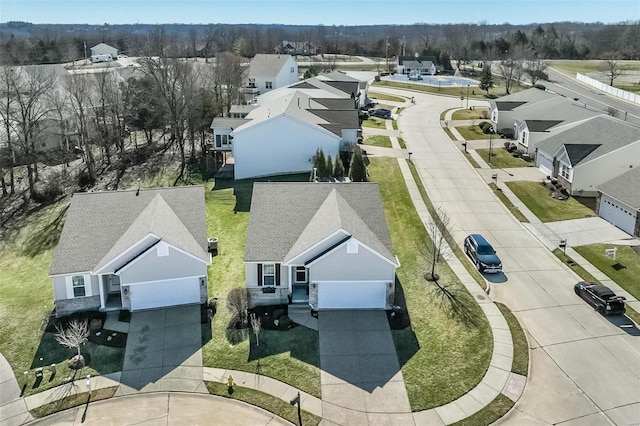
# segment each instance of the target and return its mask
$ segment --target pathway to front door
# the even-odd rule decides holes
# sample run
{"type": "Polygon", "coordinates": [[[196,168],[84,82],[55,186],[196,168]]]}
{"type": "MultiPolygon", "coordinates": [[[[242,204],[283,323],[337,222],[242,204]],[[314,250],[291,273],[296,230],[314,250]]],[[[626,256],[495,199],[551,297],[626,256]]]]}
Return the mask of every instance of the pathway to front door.
{"type": "Polygon", "coordinates": [[[342,311],[319,311],[319,339],[322,397],[323,419],[333,424],[384,425],[413,425],[414,422],[403,378],[385,311],[346,310],[342,311]]]}

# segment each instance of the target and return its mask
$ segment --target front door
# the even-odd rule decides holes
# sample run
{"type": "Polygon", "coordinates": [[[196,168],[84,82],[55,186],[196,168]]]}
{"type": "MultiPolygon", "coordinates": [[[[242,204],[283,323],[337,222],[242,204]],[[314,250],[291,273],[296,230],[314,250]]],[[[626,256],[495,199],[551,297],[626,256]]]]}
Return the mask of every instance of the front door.
{"type": "Polygon", "coordinates": [[[120,293],[120,280],[119,276],[115,275],[109,275],[108,280],[108,293],[111,294],[120,293]]]}
{"type": "Polygon", "coordinates": [[[309,296],[308,269],[303,266],[297,266],[294,270],[293,284],[292,289],[292,302],[297,303],[308,302],[309,296]]]}

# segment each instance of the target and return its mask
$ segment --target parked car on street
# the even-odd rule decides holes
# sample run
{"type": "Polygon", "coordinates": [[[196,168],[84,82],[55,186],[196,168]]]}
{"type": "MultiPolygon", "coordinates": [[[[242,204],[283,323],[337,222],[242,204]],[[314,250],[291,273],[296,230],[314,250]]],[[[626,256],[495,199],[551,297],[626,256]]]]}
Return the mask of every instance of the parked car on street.
{"type": "Polygon", "coordinates": [[[605,315],[624,314],[626,310],[624,301],[627,300],[622,296],[618,296],[608,287],[590,282],[581,281],[574,285],[574,289],[575,293],[596,309],[600,314],[605,315]]]}
{"type": "Polygon", "coordinates": [[[500,260],[492,246],[481,234],[471,234],[464,239],[464,248],[465,252],[475,265],[479,272],[492,273],[498,273],[502,272],[502,265],[500,260]]]}
{"type": "Polygon", "coordinates": [[[391,118],[391,112],[389,109],[385,108],[378,108],[374,110],[373,115],[380,118],[384,118],[386,119],[391,118]]]}

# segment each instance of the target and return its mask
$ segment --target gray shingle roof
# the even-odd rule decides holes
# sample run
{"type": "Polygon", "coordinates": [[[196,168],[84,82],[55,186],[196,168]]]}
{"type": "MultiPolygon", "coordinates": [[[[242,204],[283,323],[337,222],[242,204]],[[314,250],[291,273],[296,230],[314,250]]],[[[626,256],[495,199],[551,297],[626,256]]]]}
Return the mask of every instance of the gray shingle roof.
{"type": "Polygon", "coordinates": [[[546,153],[552,155],[556,154],[561,147],[567,145],[600,145],[595,149],[591,150],[586,156],[582,156],[577,163],[570,164],[574,167],[581,163],[589,161],[616,150],[631,143],[640,141],[640,127],[636,126],[615,118],[605,115],[600,115],[586,120],[547,138],[538,145],[538,150],[546,153]]]}
{"type": "Polygon", "coordinates": [[[151,189],[140,189],[138,197],[135,190],[127,191],[111,191],[88,193],[77,193],[73,196],[50,270],[51,275],[65,274],[76,272],[93,271],[151,232],[169,243],[203,260],[208,262],[205,210],[204,205],[204,189],[200,186],[151,189]]]}
{"type": "Polygon", "coordinates": [[[210,128],[237,128],[251,121],[250,119],[235,118],[223,117],[215,117],[212,122],[210,128]]]}
{"type": "Polygon", "coordinates": [[[640,209],[640,167],[635,167],[629,171],[602,184],[598,188],[599,191],[608,196],[626,204],[631,207],[636,209],[640,209]]]}
{"type": "Polygon", "coordinates": [[[281,70],[291,55],[285,54],[256,54],[249,64],[249,77],[265,77],[276,76],[281,70]]]}
{"type": "Polygon", "coordinates": [[[499,111],[511,111],[516,108],[522,105],[526,104],[526,102],[522,101],[495,101],[499,111]]]}
{"type": "Polygon", "coordinates": [[[390,261],[396,263],[382,206],[378,185],[374,183],[350,183],[346,184],[318,183],[254,183],[250,219],[244,260],[249,262],[260,261],[269,261],[282,262],[290,259],[334,232],[343,229],[390,261]]]}
{"type": "Polygon", "coordinates": [[[530,120],[525,120],[527,127],[530,132],[543,132],[563,122],[562,120],[530,120]]]}
{"type": "Polygon", "coordinates": [[[312,109],[308,111],[320,117],[328,122],[328,124],[319,124],[323,127],[331,131],[339,136],[342,136],[342,129],[358,129],[360,126],[358,113],[355,109],[347,110],[332,110],[312,109]]]}

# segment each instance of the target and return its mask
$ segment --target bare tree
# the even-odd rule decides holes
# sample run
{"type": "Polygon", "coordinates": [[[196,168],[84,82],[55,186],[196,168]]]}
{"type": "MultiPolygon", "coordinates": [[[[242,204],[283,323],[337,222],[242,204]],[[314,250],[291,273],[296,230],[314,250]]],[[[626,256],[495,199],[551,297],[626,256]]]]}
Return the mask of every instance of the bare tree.
{"type": "Polygon", "coordinates": [[[445,234],[449,232],[450,220],[445,210],[440,206],[436,211],[435,217],[432,217],[427,225],[427,229],[431,239],[427,248],[427,252],[429,257],[430,268],[430,272],[424,275],[428,281],[438,281],[439,277],[436,271],[437,264],[445,257],[446,253],[442,253],[447,247],[445,234]]]}
{"type": "Polygon", "coordinates": [[[545,72],[548,66],[546,61],[537,57],[532,59],[526,60],[526,72],[529,76],[532,85],[536,83],[539,79],[541,79],[545,76],[545,72]]]}
{"type": "Polygon", "coordinates": [[[179,172],[174,182],[174,186],[183,178],[186,165],[185,145],[184,140],[185,121],[188,115],[188,107],[194,92],[194,79],[192,63],[182,60],[163,57],[157,58],[146,57],[142,61],[142,71],[153,80],[166,107],[171,128],[171,135],[170,144],[176,144],[179,150],[181,162],[179,172]]]}
{"type": "Polygon", "coordinates": [[[84,366],[83,358],[81,354],[81,345],[87,341],[90,333],[89,323],[86,320],[82,321],[78,319],[74,319],[69,322],[67,326],[63,328],[61,325],[56,325],[56,330],[55,339],[62,345],[71,349],[77,349],[77,354],[74,358],[78,359],[76,365],[84,366]]]}
{"type": "Polygon", "coordinates": [[[92,182],[96,180],[97,175],[92,139],[90,135],[91,130],[90,125],[91,88],[89,76],[84,74],[73,74],[68,78],[66,88],[69,94],[70,105],[77,125],[79,146],[82,152],[83,159],[87,167],[88,179],[92,182]]]}
{"type": "Polygon", "coordinates": [[[522,75],[522,62],[518,60],[508,59],[500,62],[498,66],[498,70],[499,74],[504,81],[506,94],[510,94],[512,88],[514,84],[518,84],[522,75]]]}
{"type": "Polygon", "coordinates": [[[609,80],[609,85],[613,86],[616,78],[623,74],[624,70],[623,66],[618,61],[615,56],[613,56],[604,60],[601,65],[601,70],[604,74],[609,80]]]}
{"type": "Polygon", "coordinates": [[[250,318],[251,324],[252,329],[256,338],[256,346],[259,346],[259,336],[261,329],[261,318],[259,317],[254,313],[252,313],[250,318]]]}
{"type": "Polygon", "coordinates": [[[242,87],[244,71],[246,67],[243,63],[245,61],[241,57],[228,52],[222,52],[217,55],[214,73],[214,91],[216,98],[216,104],[221,107],[224,114],[229,114],[231,105],[239,101],[240,95],[240,88],[242,87]]]}
{"type": "Polygon", "coordinates": [[[9,107],[9,116],[12,129],[15,133],[20,146],[20,150],[26,160],[28,184],[30,197],[35,196],[35,182],[39,181],[38,172],[38,153],[36,149],[36,141],[43,128],[42,123],[51,110],[47,100],[47,95],[55,86],[55,76],[47,69],[40,67],[30,67],[28,68],[16,68],[8,74],[8,85],[13,97],[13,108],[9,107]]]}
{"type": "MultiPolygon", "coordinates": [[[[9,194],[13,195],[15,192],[15,183],[14,170],[16,161],[16,157],[14,147],[13,130],[11,126],[13,105],[15,100],[12,88],[12,81],[14,77],[15,68],[7,66],[3,66],[0,70],[0,83],[1,91],[4,95],[2,98],[2,105],[0,109],[0,118],[2,118],[4,135],[7,145],[7,150],[9,174],[9,194]]],[[[2,178],[2,191],[3,195],[7,195],[6,183],[4,179],[5,171],[0,167],[0,174],[2,178]]]]}

